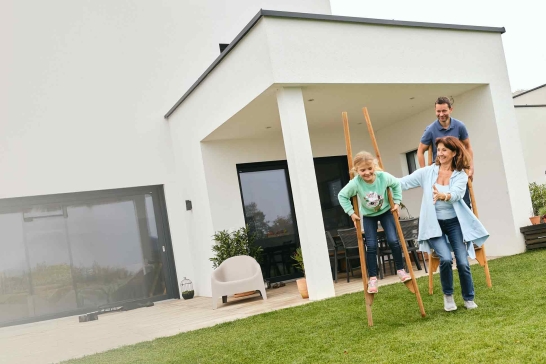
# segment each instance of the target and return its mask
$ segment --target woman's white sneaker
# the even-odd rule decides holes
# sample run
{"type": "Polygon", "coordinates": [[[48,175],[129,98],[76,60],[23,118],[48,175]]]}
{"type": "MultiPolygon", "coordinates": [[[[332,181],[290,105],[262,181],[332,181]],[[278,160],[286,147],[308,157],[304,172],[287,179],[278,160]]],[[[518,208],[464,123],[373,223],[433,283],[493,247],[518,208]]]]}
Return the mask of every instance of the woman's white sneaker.
{"type": "MultiPolygon", "coordinates": [[[[453,311],[457,310],[457,307],[454,300],[453,295],[444,295],[444,310],[450,312],[448,311],[453,311]]],[[[465,300],[465,304],[466,306],[466,302],[465,300]]]]}
{"type": "Polygon", "coordinates": [[[465,308],[471,310],[469,309],[474,309],[478,308],[477,304],[472,300],[470,301],[464,301],[464,306],[465,308]]]}

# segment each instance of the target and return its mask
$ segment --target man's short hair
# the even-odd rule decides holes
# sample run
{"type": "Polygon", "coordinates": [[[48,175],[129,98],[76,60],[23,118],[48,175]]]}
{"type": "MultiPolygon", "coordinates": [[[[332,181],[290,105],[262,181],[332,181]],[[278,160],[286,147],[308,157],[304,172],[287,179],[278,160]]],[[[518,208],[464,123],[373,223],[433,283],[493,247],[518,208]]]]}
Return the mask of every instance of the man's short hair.
{"type": "Polygon", "coordinates": [[[447,104],[450,109],[452,108],[452,103],[454,102],[447,97],[445,97],[441,96],[443,97],[438,97],[438,98],[435,103],[435,105],[442,104],[447,104]]]}

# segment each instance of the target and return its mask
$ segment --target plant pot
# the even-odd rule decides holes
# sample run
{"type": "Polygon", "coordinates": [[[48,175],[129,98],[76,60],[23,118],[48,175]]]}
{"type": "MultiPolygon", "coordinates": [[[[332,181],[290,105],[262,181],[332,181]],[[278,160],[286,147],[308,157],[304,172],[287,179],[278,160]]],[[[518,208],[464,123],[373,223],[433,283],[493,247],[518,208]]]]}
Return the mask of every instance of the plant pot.
{"type": "Polygon", "coordinates": [[[246,291],[248,292],[238,293],[234,294],[235,299],[236,298],[245,297],[253,294],[257,291],[246,291]]]}
{"type": "Polygon", "coordinates": [[[540,224],[540,218],[541,220],[540,216],[534,216],[529,218],[532,224],[535,225],[540,224]]]}
{"type": "Polygon", "coordinates": [[[186,291],[182,292],[182,295],[183,299],[192,299],[194,296],[194,290],[188,290],[190,291],[186,291]]]}
{"type": "Polygon", "coordinates": [[[308,290],[307,287],[306,278],[303,278],[296,280],[297,286],[302,298],[309,298],[308,290]]]}

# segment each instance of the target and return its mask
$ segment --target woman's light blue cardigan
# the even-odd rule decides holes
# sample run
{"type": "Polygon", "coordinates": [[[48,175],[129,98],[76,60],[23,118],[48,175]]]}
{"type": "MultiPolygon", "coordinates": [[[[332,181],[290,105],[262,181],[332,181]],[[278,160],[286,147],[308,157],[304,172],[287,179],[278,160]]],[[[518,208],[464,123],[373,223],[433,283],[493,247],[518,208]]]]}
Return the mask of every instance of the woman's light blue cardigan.
{"type": "MultiPolygon", "coordinates": [[[[419,242],[419,250],[430,253],[430,246],[428,242],[430,238],[442,236],[442,232],[438,222],[435,207],[433,203],[433,186],[436,182],[438,177],[439,166],[431,165],[417,170],[410,175],[399,179],[403,190],[413,189],[419,186],[423,188],[423,195],[420,213],[418,238],[419,242]]],[[[475,254],[472,242],[478,247],[482,245],[489,236],[487,231],[462,199],[465,193],[468,177],[464,171],[453,171],[449,184],[449,192],[451,196],[450,200],[445,202],[453,204],[454,209],[460,224],[463,235],[463,238],[466,243],[469,256],[475,260],[475,254]]]]}

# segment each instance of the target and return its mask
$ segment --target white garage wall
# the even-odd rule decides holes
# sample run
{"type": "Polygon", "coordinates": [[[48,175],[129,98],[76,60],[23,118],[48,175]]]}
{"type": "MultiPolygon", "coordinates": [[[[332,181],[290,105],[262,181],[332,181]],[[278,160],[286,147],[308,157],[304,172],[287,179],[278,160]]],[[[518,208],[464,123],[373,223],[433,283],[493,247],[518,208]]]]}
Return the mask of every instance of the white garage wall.
{"type": "MultiPolygon", "coordinates": [[[[0,43],[4,52],[0,60],[0,166],[3,176],[0,180],[0,198],[54,194],[149,185],[164,185],[179,282],[183,275],[194,278],[191,241],[186,232],[187,214],[184,208],[184,199],[192,199],[184,180],[194,178],[187,174],[190,163],[182,164],[174,160],[172,140],[177,143],[185,138],[171,137],[170,126],[162,117],[219,55],[219,43],[230,43],[261,8],[330,14],[328,0],[259,0],[182,2],[171,0],[156,2],[56,0],[46,2],[22,0],[8,0],[0,2],[0,43]]],[[[194,224],[187,226],[191,235],[194,224]]]]}
{"type": "MultiPolygon", "coordinates": [[[[535,182],[541,184],[546,183],[546,161],[545,154],[546,118],[546,107],[524,107],[515,109],[516,116],[518,121],[519,133],[521,139],[527,173],[528,182],[535,182]]],[[[545,95],[543,104],[546,104],[546,97],[545,95]]]]}

